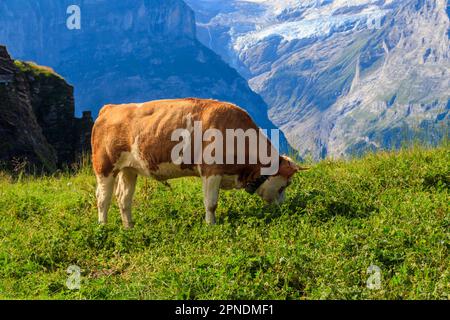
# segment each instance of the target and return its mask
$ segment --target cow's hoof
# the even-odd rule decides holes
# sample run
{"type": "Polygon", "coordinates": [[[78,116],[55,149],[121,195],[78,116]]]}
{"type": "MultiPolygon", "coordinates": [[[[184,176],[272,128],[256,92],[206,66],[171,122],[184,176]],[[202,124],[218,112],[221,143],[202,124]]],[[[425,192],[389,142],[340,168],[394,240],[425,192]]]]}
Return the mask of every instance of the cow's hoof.
{"type": "Polygon", "coordinates": [[[134,228],[135,224],[132,222],[127,222],[123,224],[124,229],[126,230],[130,230],[134,228]]]}
{"type": "Polygon", "coordinates": [[[216,225],[216,221],[215,217],[214,219],[208,219],[207,217],[206,221],[207,225],[214,226],[212,225],[216,225]]]}

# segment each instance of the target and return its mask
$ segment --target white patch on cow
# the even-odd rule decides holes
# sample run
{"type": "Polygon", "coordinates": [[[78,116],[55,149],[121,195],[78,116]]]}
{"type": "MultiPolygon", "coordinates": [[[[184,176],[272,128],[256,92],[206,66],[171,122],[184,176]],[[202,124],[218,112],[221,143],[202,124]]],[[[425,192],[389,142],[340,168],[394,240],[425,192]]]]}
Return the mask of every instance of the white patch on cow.
{"type": "Polygon", "coordinates": [[[137,109],[138,108],[140,108],[145,104],[143,103],[138,103],[140,104],[136,104],[137,109]]]}
{"type": "Polygon", "coordinates": [[[162,181],[179,178],[186,177],[195,176],[199,176],[199,172],[194,169],[184,169],[180,166],[172,163],[160,163],[157,170],[150,171],[150,175],[156,179],[162,181]]]}
{"type": "Polygon", "coordinates": [[[149,174],[148,163],[141,156],[140,147],[139,142],[140,144],[140,136],[137,136],[132,146],[131,147],[131,154],[133,163],[132,167],[136,169],[139,173],[140,174],[145,176],[149,176],[149,174]]]}
{"type": "Polygon", "coordinates": [[[114,171],[120,171],[126,168],[131,168],[135,170],[140,175],[148,177],[152,177],[158,180],[163,181],[178,178],[192,176],[199,176],[198,166],[193,169],[183,169],[180,165],[176,165],[170,162],[158,164],[158,170],[151,170],[149,169],[147,161],[142,158],[139,146],[140,141],[138,136],[131,147],[131,152],[122,152],[119,158],[114,167],[114,171]]]}
{"type": "Polygon", "coordinates": [[[280,190],[288,185],[288,179],[282,176],[272,176],[260,186],[256,192],[259,195],[266,201],[270,203],[281,203],[284,199],[284,192],[280,192],[280,190]]]}
{"type": "Polygon", "coordinates": [[[129,152],[122,152],[118,160],[115,164],[114,167],[114,171],[119,171],[127,167],[133,167],[133,158],[131,153],[129,152]]]}
{"type": "Polygon", "coordinates": [[[139,136],[137,136],[131,148],[131,152],[122,152],[118,160],[114,166],[114,171],[120,171],[126,168],[132,168],[136,170],[140,175],[146,176],[150,175],[148,168],[147,162],[143,159],[141,157],[139,146],[139,136]]]}

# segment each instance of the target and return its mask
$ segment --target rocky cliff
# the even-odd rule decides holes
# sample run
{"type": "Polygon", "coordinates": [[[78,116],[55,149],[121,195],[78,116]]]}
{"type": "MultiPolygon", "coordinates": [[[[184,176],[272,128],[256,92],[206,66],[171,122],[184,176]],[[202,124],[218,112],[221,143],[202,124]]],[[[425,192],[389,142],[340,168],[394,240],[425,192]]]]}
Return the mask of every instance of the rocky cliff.
{"type": "MultiPolygon", "coordinates": [[[[125,0],[119,1],[83,0],[77,1],[81,11],[81,30],[69,30],[66,25],[66,9],[74,2],[69,0],[54,1],[50,0],[35,1],[23,0],[19,6],[16,0],[5,0],[0,3],[0,43],[5,43],[17,58],[36,61],[56,70],[75,87],[75,98],[78,115],[82,109],[91,110],[95,117],[100,107],[108,103],[141,102],[155,99],[188,97],[213,98],[235,103],[246,109],[260,126],[267,129],[276,128],[267,115],[267,106],[261,97],[251,90],[246,80],[224,62],[220,57],[197,40],[194,12],[181,0],[125,0]]],[[[282,143],[286,150],[287,144],[285,138],[282,143]]]]}
{"type": "Polygon", "coordinates": [[[450,60],[448,4],[446,0],[353,0],[349,1],[331,0],[324,1],[308,0],[230,0],[187,0],[200,13],[199,36],[204,43],[220,53],[222,57],[247,77],[253,89],[268,102],[270,118],[287,133],[288,140],[304,154],[311,154],[316,158],[327,156],[339,157],[371,150],[399,147],[404,140],[420,140],[435,144],[449,133],[450,60]]]}
{"type": "Polygon", "coordinates": [[[0,46],[0,134],[1,138],[0,143],[0,160],[3,164],[10,168],[22,162],[29,162],[44,170],[51,171],[56,169],[56,153],[44,136],[32,108],[29,87],[24,75],[18,69],[8,54],[5,47],[0,46]]]}
{"type": "Polygon", "coordinates": [[[16,164],[26,164],[39,170],[43,169],[50,172],[59,167],[73,163],[78,155],[89,146],[85,137],[90,135],[92,120],[87,113],[83,119],[75,119],[74,111],[73,88],[62,78],[51,69],[30,63],[21,62],[12,60],[4,46],[0,46],[0,135],[2,139],[0,143],[0,160],[5,165],[10,168],[16,164]]]}

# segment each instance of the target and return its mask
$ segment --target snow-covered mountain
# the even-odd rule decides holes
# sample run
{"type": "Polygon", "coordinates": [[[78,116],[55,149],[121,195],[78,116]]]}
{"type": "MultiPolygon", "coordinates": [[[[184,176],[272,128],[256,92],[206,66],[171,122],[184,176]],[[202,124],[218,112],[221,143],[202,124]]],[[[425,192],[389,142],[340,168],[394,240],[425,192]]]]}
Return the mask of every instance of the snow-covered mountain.
{"type": "MultiPolygon", "coordinates": [[[[235,59],[242,60],[257,46],[268,41],[273,38],[279,38],[283,41],[288,42],[313,38],[318,39],[329,36],[334,33],[339,33],[379,27],[385,16],[405,0],[286,0],[187,0],[186,2],[196,11],[198,23],[198,32],[202,41],[220,54],[227,61],[235,65],[240,63],[235,59]]],[[[251,65],[246,67],[251,69],[251,65]]]]}
{"type": "Polygon", "coordinates": [[[450,84],[449,13],[447,0],[217,0],[186,0],[198,16],[198,34],[201,41],[219,54],[249,80],[253,89],[262,95],[269,105],[271,119],[286,132],[291,143],[304,154],[312,154],[316,159],[327,155],[339,156],[387,147],[397,147],[406,139],[417,138],[433,143],[448,134],[450,84]]]}

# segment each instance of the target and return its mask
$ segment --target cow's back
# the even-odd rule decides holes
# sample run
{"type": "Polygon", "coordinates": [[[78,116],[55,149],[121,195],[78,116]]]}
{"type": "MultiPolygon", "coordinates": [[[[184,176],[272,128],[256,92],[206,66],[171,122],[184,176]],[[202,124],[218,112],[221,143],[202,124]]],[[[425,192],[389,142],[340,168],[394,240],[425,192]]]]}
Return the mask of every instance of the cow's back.
{"type": "Polygon", "coordinates": [[[180,142],[172,140],[172,133],[178,129],[187,129],[191,131],[196,121],[200,121],[204,130],[211,128],[220,129],[223,133],[228,128],[257,129],[256,125],[248,114],[240,108],[231,104],[213,100],[193,99],[181,99],[177,100],[165,100],[153,101],[141,104],[107,105],[101,110],[94,126],[92,137],[93,161],[94,168],[97,174],[109,175],[123,154],[133,154],[144,162],[149,170],[156,170],[159,164],[171,162],[171,151],[180,142]]]}

